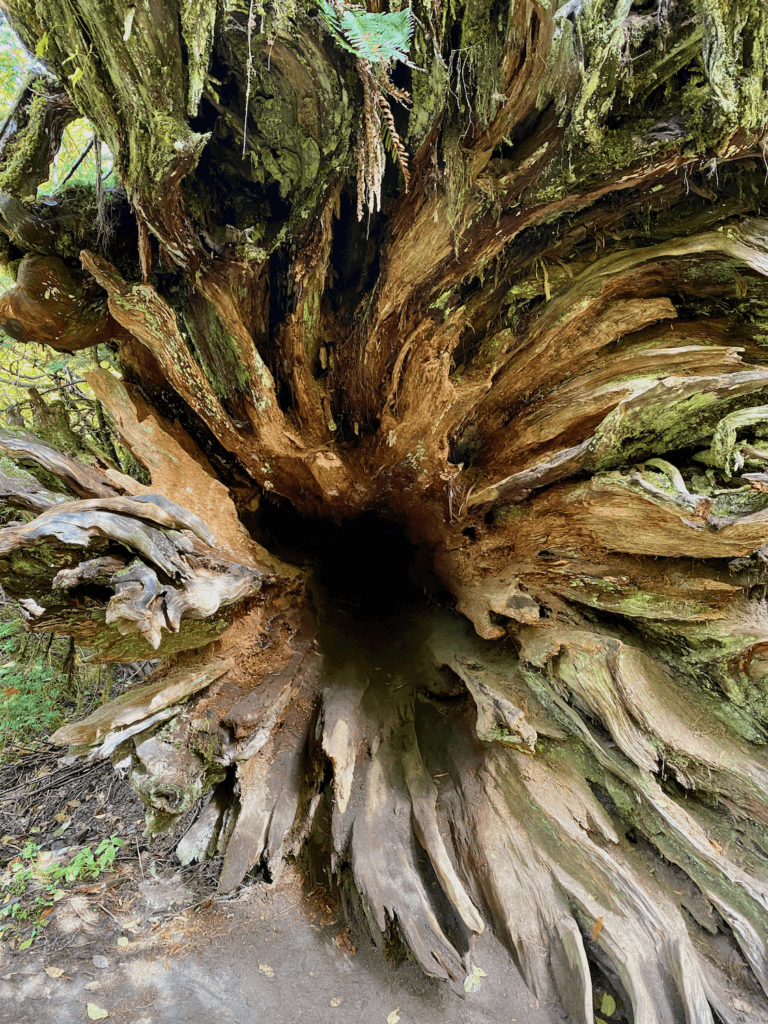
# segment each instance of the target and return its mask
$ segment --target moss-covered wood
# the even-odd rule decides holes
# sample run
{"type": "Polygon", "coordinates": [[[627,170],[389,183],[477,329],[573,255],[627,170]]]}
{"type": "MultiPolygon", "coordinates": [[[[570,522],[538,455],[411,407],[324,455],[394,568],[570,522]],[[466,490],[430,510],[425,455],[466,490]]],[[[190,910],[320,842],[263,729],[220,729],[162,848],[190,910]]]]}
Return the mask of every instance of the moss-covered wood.
{"type": "Polygon", "coordinates": [[[625,1019],[650,1024],[760,1023],[768,1017],[766,851],[768,759],[768,576],[768,15],[762,0],[443,2],[372,2],[350,14],[344,1],[151,0],[123,8],[102,0],[0,0],[27,46],[38,51],[52,75],[27,86],[0,140],[0,226],[17,285],[0,300],[0,319],[12,337],[68,351],[107,345],[122,375],[96,368],[87,379],[151,484],[59,455],[38,439],[7,433],[2,449],[78,500],[68,508],[18,483],[14,506],[42,514],[0,533],[0,575],[32,626],[86,636],[105,659],[132,659],[156,648],[174,658],[139,692],[76,737],[129,769],[156,832],[200,802],[201,814],[178,845],[181,862],[222,853],[224,890],[253,870],[273,880],[286,860],[319,849],[346,905],[381,943],[399,934],[426,971],[463,989],[473,937],[491,924],[538,999],[558,998],[574,1020],[592,1024],[595,991],[610,991],[625,1019]],[[338,618],[322,589],[250,537],[280,513],[353,526],[364,512],[398,524],[426,556],[443,605],[388,618],[386,651],[371,648],[369,624],[338,618]],[[75,111],[88,116],[115,159],[117,187],[40,202],[34,193],[56,149],[56,131],[75,111]],[[384,66],[396,34],[390,15],[413,30],[407,61],[384,66]]]}

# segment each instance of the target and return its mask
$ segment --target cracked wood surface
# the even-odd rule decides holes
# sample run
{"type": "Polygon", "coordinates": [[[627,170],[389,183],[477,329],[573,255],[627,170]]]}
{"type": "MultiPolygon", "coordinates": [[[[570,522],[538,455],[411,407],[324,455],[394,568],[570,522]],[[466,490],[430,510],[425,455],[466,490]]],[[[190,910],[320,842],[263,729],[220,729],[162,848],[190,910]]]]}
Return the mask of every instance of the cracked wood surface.
{"type": "Polygon", "coordinates": [[[37,473],[46,491],[5,479],[4,501],[22,516],[0,532],[0,577],[32,628],[71,632],[106,658],[170,657],[144,684],[56,737],[120,764],[145,802],[150,833],[185,823],[180,861],[223,856],[222,892],[252,877],[274,881],[287,858],[327,873],[348,913],[383,949],[404,941],[424,970],[463,991],[475,936],[490,924],[538,1000],[560,1000],[574,1021],[592,1024],[595,993],[606,991],[636,1024],[761,1024],[768,1017],[765,756],[768,733],[768,556],[766,102],[767,16],[759,0],[720,5],[674,0],[651,15],[637,3],[416,3],[411,64],[391,95],[402,102],[393,121],[411,158],[407,192],[392,167],[384,176],[381,209],[357,221],[353,167],[366,96],[355,63],[314,3],[266,6],[263,33],[234,2],[137,5],[130,26],[106,0],[0,0],[30,50],[46,37],[45,62],[67,87],[22,94],[0,150],[0,226],[18,279],[0,303],[0,322],[12,337],[68,352],[106,344],[121,373],[94,368],[87,379],[151,484],[63,457],[28,434],[2,430],[1,451],[37,473]],[[78,109],[111,150],[122,191],[107,199],[118,230],[100,234],[102,199],[36,198],[63,123],[78,109]],[[397,523],[420,552],[408,567],[432,600],[413,608],[405,584],[387,591],[386,542],[374,531],[363,553],[325,546],[324,521],[351,537],[363,512],[397,523]],[[348,603],[323,589],[321,569],[290,565],[265,548],[291,549],[279,520],[309,540],[315,563],[358,558],[366,569],[348,603]]]}

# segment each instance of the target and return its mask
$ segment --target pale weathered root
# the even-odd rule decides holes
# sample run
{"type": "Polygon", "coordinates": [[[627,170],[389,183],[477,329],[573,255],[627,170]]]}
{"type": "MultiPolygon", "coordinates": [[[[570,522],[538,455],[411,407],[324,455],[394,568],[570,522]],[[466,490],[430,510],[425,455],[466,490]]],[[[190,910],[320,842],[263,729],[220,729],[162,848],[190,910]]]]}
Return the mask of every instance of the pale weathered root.
{"type": "MultiPolygon", "coordinates": [[[[44,485],[62,486],[82,499],[101,497],[106,498],[121,493],[121,488],[110,480],[105,474],[64,454],[28,432],[0,428],[0,452],[35,474],[42,474],[44,485]]],[[[18,481],[20,493],[24,494],[30,488],[22,481],[18,481]]]]}
{"type": "Polygon", "coordinates": [[[408,946],[424,971],[461,989],[472,970],[473,939],[491,923],[538,1000],[561,1002],[574,1021],[592,1024],[594,992],[609,990],[635,1024],[713,1024],[713,1008],[726,1024],[758,1024],[768,1015],[768,856],[763,758],[759,748],[728,733],[712,710],[713,696],[682,682],[622,633],[622,639],[595,625],[525,626],[518,631],[519,656],[505,643],[488,643],[450,614],[425,611],[404,624],[404,664],[374,668],[355,642],[332,645],[321,661],[311,625],[286,619],[287,643],[272,629],[270,669],[247,683],[236,663],[210,651],[204,664],[161,671],[136,693],[55,738],[89,745],[123,765],[147,805],[150,830],[168,828],[202,802],[178,847],[182,863],[223,853],[222,892],[236,888],[249,872],[271,882],[315,828],[326,837],[319,847],[350,908],[382,947],[395,937],[408,946]]]}
{"type": "Polygon", "coordinates": [[[283,668],[266,677],[246,699],[235,704],[223,718],[232,729],[235,740],[223,756],[236,763],[237,790],[240,808],[227,848],[219,887],[222,892],[229,891],[241,883],[247,872],[255,868],[271,880],[278,878],[286,853],[295,851],[298,834],[293,834],[300,804],[307,801],[306,776],[311,774],[307,760],[307,744],[316,710],[319,658],[313,634],[303,627],[293,636],[291,655],[283,668]]]}
{"type": "Polygon", "coordinates": [[[670,671],[643,651],[604,634],[560,626],[555,630],[544,626],[534,630],[522,629],[522,656],[528,664],[547,668],[547,674],[561,695],[595,719],[602,722],[621,751],[637,766],[650,775],[668,769],[682,787],[708,793],[736,811],[768,825],[768,763],[760,750],[752,749],[724,726],[695,688],[678,683],[670,671]]]}
{"type": "Polygon", "coordinates": [[[545,628],[523,637],[521,660],[506,647],[479,640],[466,623],[442,613],[424,613],[414,632],[411,664],[389,674],[373,671],[353,645],[343,657],[320,659],[310,628],[294,625],[277,667],[247,692],[229,683],[237,667],[213,655],[203,669],[181,666],[79,727],[67,727],[56,739],[93,744],[122,763],[148,806],[150,828],[168,827],[202,798],[200,811],[178,846],[182,862],[224,853],[221,891],[234,889],[250,870],[271,881],[321,820],[319,803],[330,798],[328,866],[379,944],[398,935],[426,972],[461,988],[471,969],[473,939],[490,921],[538,1000],[559,1000],[575,1022],[592,1022],[594,989],[610,991],[637,1024],[713,1024],[712,1006],[727,1024],[758,1024],[768,1013],[768,892],[760,754],[748,744],[724,739],[718,763],[719,733],[710,721],[700,737],[690,722],[708,710],[647,655],[608,635],[565,628],[554,645],[545,628]],[[332,768],[333,788],[324,794],[324,763],[332,768]]]}
{"type": "MultiPolygon", "coordinates": [[[[337,870],[348,863],[356,888],[365,902],[366,913],[383,935],[394,925],[426,973],[461,984],[470,971],[466,957],[471,947],[471,936],[483,931],[483,921],[456,872],[439,828],[435,809],[437,790],[421,759],[414,726],[413,691],[406,682],[399,689],[367,689],[358,712],[363,725],[351,798],[345,806],[346,786],[337,791],[332,820],[333,854],[337,870]],[[419,848],[428,855],[430,869],[419,859],[419,848]]],[[[338,734],[340,720],[333,713],[326,717],[326,725],[338,734]]]]}
{"type": "Polygon", "coordinates": [[[167,632],[179,633],[182,619],[207,621],[221,609],[258,593],[264,584],[276,580],[269,568],[243,565],[215,546],[215,539],[201,519],[160,495],[144,495],[133,497],[112,497],[61,503],[47,509],[32,522],[6,527],[0,541],[3,583],[13,596],[27,598],[17,588],[28,583],[15,568],[27,549],[35,549],[42,544],[50,556],[42,561],[33,550],[39,574],[34,586],[42,603],[24,606],[30,627],[45,628],[52,617],[58,626],[61,609],[83,596],[92,605],[93,614],[86,628],[92,631],[94,615],[108,626],[114,625],[120,637],[138,632],[154,651],[159,649],[167,632]],[[107,601],[88,585],[96,583],[115,591],[107,601]],[[83,548],[96,557],[82,559],[83,548]]]}
{"type": "Polygon", "coordinates": [[[107,704],[99,707],[83,721],[63,726],[50,737],[53,743],[93,747],[97,757],[108,757],[127,737],[125,730],[139,724],[146,732],[148,719],[183,701],[214,682],[233,667],[233,659],[214,657],[203,659],[203,664],[196,666],[183,663],[170,669],[160,669],[147,679],[142,679],[142,685],[133,688],[107,704]]]}
{"type": "MultiPolygon", "coordinates": [[[[672,796],[655,777],[662,764],[634,764],[616,745],[621,734],[617,716],[603,726],[618,735],[606,746],[554,687],[561,684],[544,670],[519,665],[517,659],[437,620],[429,642],[437,663],[468,679],[473,711],[432,679],[414,702],[414,691],[399,679],[388,679],[385,690],[357,675],[351,662],[336,672],[323,696],[323,749],[334,767],[333,858],[337,871],[349,870],[372,924],[386,933],[394,924],[427,973],[455,978],[466,964],[472,935],[489,917],[539,999],[559,998],[574,1020],[592,1021],[593,966],[639,1023],[712,1022],[712,1005],[724,1021],[759,1021],[768,1010],[764,987],[766,917],[765,853],[760,826],[731,820],[730,807],[759,799],[760,756],[753,750],[741,749],[745,767],[742,780],[727,764],[713,765],[711,745],[687,744],[688,772],[679,776],[691,793],[716,791],[707,773],[717,767],[731,791],[717,810],[672,796]],[[434,872],[426,878],[414,849],[427,852],[434,872]],[[642,850],[625,837],[628,824],[648,841],[642,850]],[[736,832],[751,852],[727,851],[736,832]],[[733,963],[753,982],[728,978],[733,963]],[[488,726],[490,713],[500,715],[492,731],[488,726]],[[530,752],[531,732],[536,736],[535,753],[530,752]]],[[[662,668],[647,659],[635,673],[644,674],[653,744],[685,733],[676,690],[662,668]],[[669,719],[659,713],[660,688],[668,683],[669,719]]],[[[595,662],[615,640],[604,636],[594,646],[595,662]]]]}

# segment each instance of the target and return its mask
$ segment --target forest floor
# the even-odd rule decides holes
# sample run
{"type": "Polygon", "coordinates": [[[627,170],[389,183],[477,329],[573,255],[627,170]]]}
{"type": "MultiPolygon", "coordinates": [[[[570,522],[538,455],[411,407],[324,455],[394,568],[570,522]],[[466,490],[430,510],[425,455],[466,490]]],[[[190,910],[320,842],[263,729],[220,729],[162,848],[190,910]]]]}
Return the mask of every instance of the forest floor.
{"type": "Polygon", "coordinates": [[[216,896],[217,862],[182,869],[173,854],[174,837],[159,837],[150,846],[143,837],[143,808],[134,793],[107,763],[62,765],[57,751],[30,754],[0,772],[0,850],[3,866],[49,858],[120,836],[124,842],[109,869],[65,884],[49,913],[35,913],[30,899],[41,886],[33,874],[19,903],[29,906],[29,917],[12,924],[15,936],[0,944],[0,1024],[75,1024],[102,1019],[128,1024],[289,1024],[487,1024],[561,1024],[566,1020],[557,1006],[537,1006],[503,948],[491,934],[481,936],[472,955],[472,964],[482,970],[477,991],[464,995],[424,975],[413,961],[392,966],[368,939],[351,935],[340,912],[330,905],[322,887],[309,888],[297,873],[286,872],[276,887],[252,882],[228,897],[216,896]],[[40,916],[49,922],[26,949],[21,949],[40,916]]]}

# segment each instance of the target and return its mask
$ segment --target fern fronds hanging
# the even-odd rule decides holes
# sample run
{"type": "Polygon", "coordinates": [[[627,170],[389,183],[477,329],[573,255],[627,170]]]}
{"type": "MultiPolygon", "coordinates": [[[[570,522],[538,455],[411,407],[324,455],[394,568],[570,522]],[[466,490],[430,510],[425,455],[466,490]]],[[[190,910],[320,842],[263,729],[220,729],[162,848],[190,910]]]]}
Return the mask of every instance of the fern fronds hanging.
{"type": "Polygon", "coordinates": [[[415,18],[410,8],[384,14],[371,13],[357,6],[347,6],[345,0],[317,0],[325,21],[340,46],[357,56],[357,67],[364,91],[363,120],[356,145],[358,201],[357,206],[358,219],[362,218],[365,207],[374,212],[381,207],[381,189],[385,163],[385,143],[402,170],[406,192],[410,182],[408,153],[395,125],[394,117],[387,95],[404,105],[410,104],[411,98],[409,91],[395,86],[389,79],[387,70],[393,62],[398,61],[420,71],[408,58],[408,51],[415,25],[415,18]]]}
{"type": "Polygon", "coordinates": [[[363,211],[366,206],[372,212],[381,208],[381,191],[385,162],[385,157],[382,139],[382,127],[378,97],[380,89],[369,64],[358,59],[358,71],[363,85],[364,99],[363,120],[358,138],[356,153],[358,162],[358,195],[357,208],[358,220],[362,219],[363,211]]]}

